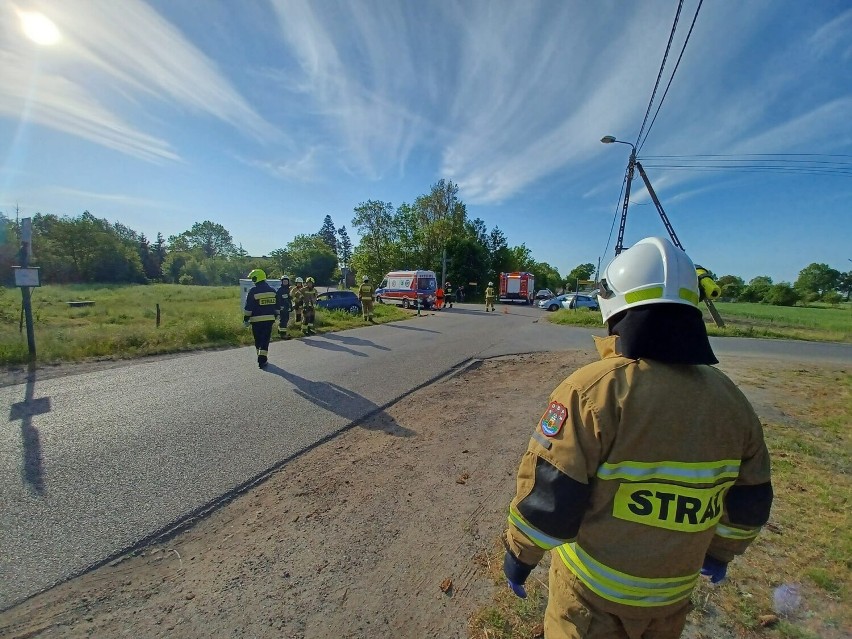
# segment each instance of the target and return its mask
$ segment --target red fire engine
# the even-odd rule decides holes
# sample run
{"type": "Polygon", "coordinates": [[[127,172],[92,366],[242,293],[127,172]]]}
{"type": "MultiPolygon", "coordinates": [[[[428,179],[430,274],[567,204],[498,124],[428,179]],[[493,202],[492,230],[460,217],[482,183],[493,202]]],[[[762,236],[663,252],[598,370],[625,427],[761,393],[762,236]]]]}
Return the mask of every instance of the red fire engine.
{"type": "Polygon", "coordinates": [[[500,273],[499,302],[514,301],[519,301],[528,304],[532,304],[535,293],[535,283],[534,274],[527,272],[514,272],[510,273],[500,273]]]}

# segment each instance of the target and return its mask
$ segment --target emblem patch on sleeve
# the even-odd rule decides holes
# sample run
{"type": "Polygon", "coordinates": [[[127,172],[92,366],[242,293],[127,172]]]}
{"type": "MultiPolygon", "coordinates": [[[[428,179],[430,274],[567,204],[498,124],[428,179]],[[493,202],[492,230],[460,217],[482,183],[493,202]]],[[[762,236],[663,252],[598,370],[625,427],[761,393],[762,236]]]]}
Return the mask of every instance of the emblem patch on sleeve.
{"type": "Polygon", "coordinates": [[[547,410],[541,419],[540,424],[543,433],[549,437],[555,437],[560,431],[567,418],[567,411],[566,407],[558,402],[551,402],[547,410]]]}

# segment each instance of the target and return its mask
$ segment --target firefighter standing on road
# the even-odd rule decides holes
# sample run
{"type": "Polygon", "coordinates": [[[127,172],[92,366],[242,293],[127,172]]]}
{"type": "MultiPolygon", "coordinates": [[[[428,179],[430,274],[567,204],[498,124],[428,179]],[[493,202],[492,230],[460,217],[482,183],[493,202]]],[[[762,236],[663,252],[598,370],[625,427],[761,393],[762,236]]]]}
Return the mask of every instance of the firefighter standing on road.
{"type": "Polygon", "coordinates": [[[436,291],[436,299],[435,306],[436,310],[442,310],[444,303],[445,297],[445,293],[443,288],[439,286],[436,291]]]}
{"type": "Polygon", "coordinates": [[[675,639],[681,635],[690,606],[690,594],[702,574],[715,584],[725,578],[728,563],[750,545],[768,519],[772,498],[769,458],[760,421],[743,393],[717,368],[698,304],[700,297],[695,267],[686,254],[664,238],[646,238],[618,255],[606,269],[600,282],[599,304],[610,337],[595,338],[602,360],[580,368],[555,389],[519,466],[516,495],[510,505],[504,571],[515,595],[526,596],[523,584],[546,550],[552,550],[548,603],[543,628],[548,639],[642,639],[675,639]]]}
{"type": "Polygon", "coordinates": [[[303,333],[306,335],[314,334],[315,309],[317,296],[317,293],[314,287],[315,281],[313,277],[308,277],[305,282],[305,286],[301,291],[301,299],[303,306],[302,312],[303,314],[303,333]]]}
{"type": "Polygon", "coordinates": [[[495,311],[495,301],[496,297],[493,282],[489,282],[485,292],[485,296],[486,312],[495,311]]]}
{"type": "Polygon", "coordinates": [[[363,318],[366,321],[373,322],[373,300],[374,290],[372,286],[369,282],[369,277],[364,275],[362,284],[359,289],[359,297],[362,306],[363,318]]]}
{"type": "Polygon", "coordinates": [[[253,269],[247,277],[255,284],[248,292],[244,309],[244,325],[247,327],[251,326],[257,353],[257,360],[259,368],[266,368],[268,361],[268,350],[273,326],[277,313],[276,291],[272,288],[266,280],[266,273],[260,269],[253,269]]]}
{"type": "Polygon", "coordinates": [[[279,337],[283,339],[289,339],[287,332],[287,328],[289,321],[289,316],[292,309],[292,301],[290,291],[289,277],[285,275],[281,277],[281,285],[277,292],[276,298],[277,302],[279,317],[279,325],[278,329],[279,337]]]}
{"type": "Polygon", "coordinates": [[[452,308],[453,306],[454,295],[451,283],[447,281],[444,287],[444,298],[445,304],[447,304],[449,308],[452,308]]]}
{"type": "Polygon", "coordinates": [[[303,285],[304,281],[302,277],[296,277],[295,282],[295,289],[291,291],[292,302],[295,313],[295,325],[298,327],[302,322],[303,293],[304,289],[303,285]]]}

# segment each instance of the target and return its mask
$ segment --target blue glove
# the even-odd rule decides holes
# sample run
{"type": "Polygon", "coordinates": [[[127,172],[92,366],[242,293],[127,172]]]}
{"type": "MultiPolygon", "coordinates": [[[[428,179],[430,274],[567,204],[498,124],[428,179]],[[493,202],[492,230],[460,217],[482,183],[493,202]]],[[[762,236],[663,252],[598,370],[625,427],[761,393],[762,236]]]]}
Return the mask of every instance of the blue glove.
{"type": "Polygon", "coordinates": [[[509,587],[515,595],[521,598],[526,598],[527,594],[523,585],[534,566],[527,565],[521,562],[507,549],[504,558],[503,570],[508,582],[509,587]]]}
{"type": "Polygon", "coordinates": [[[706,555],[700,573],[702,576],[709,577],[710,582],[714,584],[722,582],[726,578],[727,563],[714,558],[710,555],[706,555]]]}
{"type": "Polygon", "coordinates": [[[520,598],[525,599],[527,595],[524,585],[515,583],[507,579],[508,585],[515,595],[520,598]]]}

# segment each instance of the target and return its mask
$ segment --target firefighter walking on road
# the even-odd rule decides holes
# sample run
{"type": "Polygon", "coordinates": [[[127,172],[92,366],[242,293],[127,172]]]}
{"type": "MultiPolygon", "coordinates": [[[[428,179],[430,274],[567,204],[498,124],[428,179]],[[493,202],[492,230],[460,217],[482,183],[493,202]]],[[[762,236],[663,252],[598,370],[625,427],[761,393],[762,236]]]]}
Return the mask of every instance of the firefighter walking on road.
{"type": "Polygon", "coordinates": [[[301,291],[302,310],[303,320],[303,327],[302,332],[306,335],[314,334],[315,311],[317,296],[317,292],[314,287],[315,281],[313,277],[308,277],[305,282],[305,286],[301,291]]]}
{"type": "Polygon", "coordinates": [[[369,282],[369,277],[364,275],[362,283],[359,289],[359,297],[362,307],[363,319],[366,321],[373,322],[373,302],[374,290],[372,286],[369,282]]]}
{"type": "Polygon", "coordinates": [[[291,297],[295,316],[294,320],[296,328],[302,323],[302,317],[304,282],[303,277],[296,277],[295,282],[295,289],[291,290],[291,297]]]}
{"type": "Polygon", "coordinates": [[[283,339],[289,339],[287,333],[287,329],[289,322],[289,318],[292,307],[292,300],[290,292],[290,285],[289,278],[284,274],[281,278],[281,285],[277,292],[276,298],[279,317],[279,324],[278,329],[279,337],[283,339]]]}
{"type": "Polygon", "coordinates": [[[447,281],[444,287],[444,302],[447,307],[452,308],[454,299],[454,294],[451,283],[447,281]]]}
{"type": "Polygon", "coordinates": [[[257,355],[257,360],[259,368],[266,368],[268,361],[268,352],[273,326],[277,313],[277,305],[276,292],[266,280],[266,273],[260,269],[253,269],[247,277],[255,284],[248,292],[244,309],[244,325],[252,329],[257,355]]]}
{"type": "Polygon", "coordinates": [[[493,282],[489,282],[485,292],[485,298],[486,312],[495,311],[495,302],[496,298],[495,293],[493,282]]]}
{"type": "Polygon", "coordinates": [[[773,496],[770,478],[770,462],[760,421],[743,393],[717,367],[698,305],[700,298],[696,268],[686,253],[664,238],[645,238],[619,254],[603,272],[598,300],[610,336],[594,339],[602,359],[577,370],[554,390],[519,465],[516,496],[510,503],[504,569],[511,590],[525,598],[524,581],[548,549],[552,556],[544,631],[547,639],[677,639],[685,626],[692,591],[701,576],[716,584],[725,578],[729,561],[745,551],[768,520],[773,496]]]}

